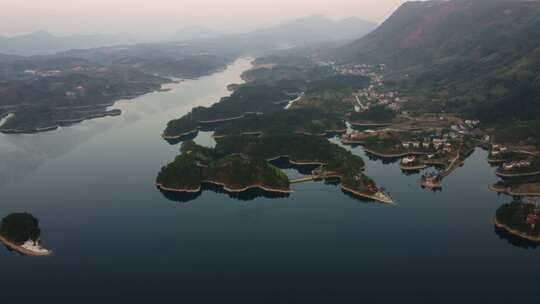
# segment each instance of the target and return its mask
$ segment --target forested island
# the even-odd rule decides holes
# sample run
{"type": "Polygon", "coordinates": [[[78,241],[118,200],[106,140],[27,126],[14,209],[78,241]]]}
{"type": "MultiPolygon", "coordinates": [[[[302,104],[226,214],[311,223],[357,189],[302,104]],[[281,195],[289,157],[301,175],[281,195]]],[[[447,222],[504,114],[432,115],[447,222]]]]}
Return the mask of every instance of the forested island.
{"type": "Polygon", "coordinates": [[[514,235],[527,240],[538,242],[540,242],[540,209],[536,203],[519,201],[515,201],[511,203],[503,205],[497,210],[494,222],[497,227],[501,228],[514,235]]]}
{"type": "Polygon", "coordinates": [[[331,143],[324,137],[290,133],[288,134],[266,134],[259,137],[244,135],[233,135],[217,139],[217,144],[215,148],[206,148],[195,144],[191,141],[183,142],[181,150],[181,155],[176,158],[174,162],[163,168],[157,177],[157,185],[161,190],[179,192],[199,192],[204,183],[216,184],[222,186],[228,192],[241,192],[254,188],[258,188],[268,192],[291,193],[289,178],[276,167],[271,162],[285,157],[289,162],[299,166],[307,166],[318,165],[317,169],[312,172],[312,179],[340,179],[343,190],[362,197],[385,202],[392,202],[389,198],[382,194],[373,181],[363,174],[364,163],[361,158],[342,148],[331,143]]]}
{"type": "Polygon", "coordinates": [[[38,219],[28,213],[14,213],[3,218],[0,224],[0,241],[9,249],[17,252],[23,255],[32,256],[48,256],[52,254],[52,251],[46,249],[41,246],[40,241],[41,231],[38,219]]]}

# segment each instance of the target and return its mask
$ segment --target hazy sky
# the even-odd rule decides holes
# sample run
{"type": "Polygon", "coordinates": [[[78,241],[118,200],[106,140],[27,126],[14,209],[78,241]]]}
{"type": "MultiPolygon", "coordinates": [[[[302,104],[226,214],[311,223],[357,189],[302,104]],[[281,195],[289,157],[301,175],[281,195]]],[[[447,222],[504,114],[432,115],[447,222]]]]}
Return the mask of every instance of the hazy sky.
{"type": "Polygon", "coordinates": [[[405,0],[0,0],[0,35],[12,35],[41,30],[49,31],[56,34],[130,32],[173,32],[183,27],[195,25],[208,25],[220,29],[231,30],[250,29],[256,26],[270,25],[280,21],[315,14],[322,14],[334,18],[356,16],[380,23],[405,0]]]}

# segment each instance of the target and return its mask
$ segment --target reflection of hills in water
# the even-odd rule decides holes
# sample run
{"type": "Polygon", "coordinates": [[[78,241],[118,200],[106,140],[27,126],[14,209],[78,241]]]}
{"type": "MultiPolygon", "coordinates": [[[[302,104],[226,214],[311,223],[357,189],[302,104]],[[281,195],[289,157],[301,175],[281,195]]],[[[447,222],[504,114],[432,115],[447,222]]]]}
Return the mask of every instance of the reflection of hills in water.
{"type": "Polygon", "coordinates": [[[494,226],[494,229],[496,234],[500,239],[505,240],[510,244],[516,247],[522,248],[525,249],[535,249],[539,247],[540,246],[540,242],[537,242],[529,240],[524,239],[512,234],[504,229],[496,226],[494,226]]]}
{"type": "Polygon", "coordinates": [[[187,203],[197,199],[201,196],[204,191],[211,191],[220,194],[225,194],[231,198],[241,201],[252,201],[259,198],[276,199],[286,198],[291,195],[288,193],[269,192],[258,188],[253,188],[246,191],[240,192],[229,192],[224,190],[223,187],[214,184],[208,183],[204,183],[199,192],[192,193],[180,192],[172,192],[160,190],[164,197],[172,201],[184,203],[187,203]]]}
{"type": "Polygon", "coordinates": [[[63,128],[59,130],[45,133],[41,133],[33,135],[0,135],[0,187],[10,182],[13,182],[24,177],[37,169],[52,159],[57,158],[68,153],[97,135],[102,133],[114,126],[110,123],[103,123],[103,118],[101,123],[85,122],[83,125],[71,128],[63,128]]]}
{"type": "Polygon", "coordinates": [[[171,145],[176,145],[185,141],[188,141],[193,140],[198,137],[198,132],[193,132],[177,138],[171,139],[166,139],[167,142],[171,145]]]}
{"type": "MultiPolygon", "coordinates": [[[[0,188],[6,184],[16,182],[35,171],[51,160],[64,156],[90,140],[112,129],[119,129],[129,127],[150,116],[161,115],[168,117],[170,110],[178,108],[182,109],[183,103],[191,104],[190,108],[194,106],[203,105],[214,101],[224,95],[221,91],[223,86],[231,82],[231,78],[236,79],[237,75],[251,66],[250,60],[240,59],[223,72],[217,73],[211,76],[202,77],[198,80],[165,85],[166,88],[178,89],[168,92],[149,93],[132,100],[127,100],[116,102],[113,108],[122,110],[122,115],[114,118],[102,118],[89,120],[72,127],[62,128],[55,131],[28,135],[10,135],[0,134],[0,188]]],[[[159,125],[159,133],[163,126],[159,125]]],[[[166,121],[170,118],[165,118],[161,121],[166,121]]]]}

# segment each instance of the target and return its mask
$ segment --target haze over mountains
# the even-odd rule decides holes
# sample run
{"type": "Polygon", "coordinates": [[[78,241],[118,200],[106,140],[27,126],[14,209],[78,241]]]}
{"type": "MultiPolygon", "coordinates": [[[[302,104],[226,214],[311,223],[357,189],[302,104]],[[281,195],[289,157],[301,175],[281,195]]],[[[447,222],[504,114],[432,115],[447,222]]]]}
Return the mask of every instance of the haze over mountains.
{"type": "Polygon", "coordinates": [[[210,40],[238,42],[242,44],[261,45],[269,42],[279,45],[294,45],[331,40],[357,39],[375,29],[376,24],[354,17],[337,21],[332,20],[322,16],[312,16],[291,21],[276,26],[239,34],[232,34],[222,33],[203,26],[189,27],[181,30],[169,37],[159,37],[154,39],[144,38],[134,34],[112,34],[78,35],[59,37],[43,31],[12,37],[0,37],[0,53],[26,56],[37,55],[47,55],[74,49],[86,49],[119,45],[127,45],[160,40],[161,42],[174,41],[195,41],[210,40]]]}
{"type": "Polygon", "coordinates": [[[40,31],[29,34],[11,37],[0,37],[0,53],[20,55],[22,56],[41,55],[51,54],[71,49],[94,48],[98,47],[111,46],[121,44],[131,44],[140,42],[141,40],[130,34],[107,34],[85,35],[75,35],[63,37],[56,36],[44,31],[40,31]]]}

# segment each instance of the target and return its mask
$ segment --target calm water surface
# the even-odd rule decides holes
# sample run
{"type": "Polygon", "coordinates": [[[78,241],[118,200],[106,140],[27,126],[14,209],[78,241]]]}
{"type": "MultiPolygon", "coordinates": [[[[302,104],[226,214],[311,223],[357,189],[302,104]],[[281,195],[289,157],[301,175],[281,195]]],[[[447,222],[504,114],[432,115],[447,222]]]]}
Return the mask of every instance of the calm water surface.
{"type": "MultiPolygon", "coordinates": [[[[349,197],[332,185],[309,183],[294,186],[296,193],[288,198],[275,199],[237,200],[223,194],[205,192],[197,199],[185,204],[169,200],[153,186],[159,168],[176,157],[179,146],[170,145],[159,137],[167,121],[188,112],[194,106],[211,104],[227,94],[226,85],[240,82],[240,73],[250,67],[248,60],[239,60],[225,71],[211,76],[170,86],[174,91],[149,94],[131,101],[119,102],[116,107],[123,110],[123,116],[88,121],[76,126],[38,135],[0,135],[0,217],[16,212],[30,212],[40,220],[44,245],[56,252],[50,258],[28,258],[0,249],[0,298],[28,302],[34,300],[76,303],[102,300],[151,303],[162,300],[190,303],[204,302],[289,303],[387,302],[412,303],[507,303],[519,300],[540,302],[539,253],[531,244],[523,243],[496,232],[490,221],[498,207],[511,199],[489,192],[486,187],[497,180],[486,162],[486,152],[478,149],[461,169],[446,180],[443,191],[434,193],[416,187],[417,176],[404,176],[396,165],[366,159],[368,175],[387,188],[398,202],[396,206],[362,202],[349,197]]],[[[196,139],[200,144],[212,145],[210,133],[203,133],[196,139]]],[[[354,153],[365,156],[361,148],[353,148],[354,153]]]]}

